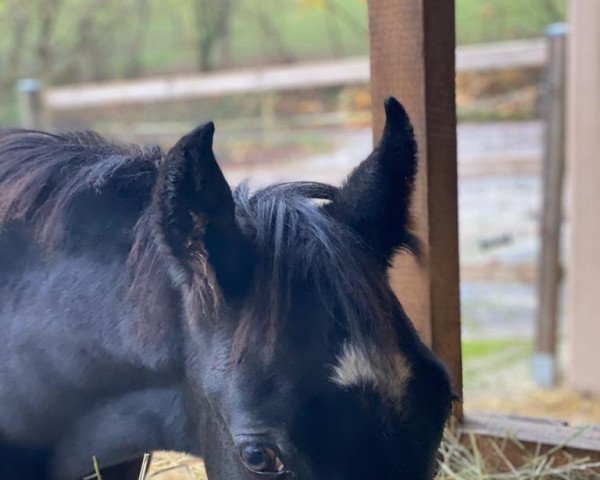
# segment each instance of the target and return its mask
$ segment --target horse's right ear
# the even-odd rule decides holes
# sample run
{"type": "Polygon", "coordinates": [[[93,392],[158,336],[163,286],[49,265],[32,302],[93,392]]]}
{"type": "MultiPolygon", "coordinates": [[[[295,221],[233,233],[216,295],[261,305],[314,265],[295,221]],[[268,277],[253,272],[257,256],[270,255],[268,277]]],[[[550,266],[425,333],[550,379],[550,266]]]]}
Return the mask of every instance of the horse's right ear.
{"type": "Polygon", "coordinates": [[[334,217],[352,229],[384,264],[388,264],[396,250],[404,248],[418,254],[420,243],[412,232],[410,208],[413,189],[417,168],[416,146],[413,129],[404,107],[394,98],[390,97],[385,102],[386,123],[381,140],[367,159],[352,172],[327,208],[334,217]]]}
{"type": "Polygon", "coordinates": [[[221,286],[226,290],[231,287],[236,277],[236,270],[239,266],[238,259],[245,242],[235,223],[235,208],[232,193],[216,161],[212,148],[215,125],[211,122],[197,128],[179,140],[168,153],[161,166],[156,192],[160,218],[159,222],[165,242],[173,257],[178,260],[183,269],[178,269],[178,278],[174,279],[176,283],[189,283],[194,265],[200,255],[204,254],[204,259],[213,270],[221,286]]]}

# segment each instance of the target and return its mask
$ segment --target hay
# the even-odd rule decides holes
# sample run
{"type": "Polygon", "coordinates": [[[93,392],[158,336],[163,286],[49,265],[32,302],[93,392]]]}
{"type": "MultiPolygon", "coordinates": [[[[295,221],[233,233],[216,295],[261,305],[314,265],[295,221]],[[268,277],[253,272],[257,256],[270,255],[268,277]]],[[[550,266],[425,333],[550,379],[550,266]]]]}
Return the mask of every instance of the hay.
{"type": "Polygon", "coordinates": [[[524,448],[522,444],[515,438],[506,438],[497,440],[485,439],[493,454],[493,462],[486,458],[474,436],[467,436],[467,441],[461,441],[459,435],[447,430],[440,448],[440,471],[436,480],[556,480],[560,479],[583,480],[600,479],[600,462],[596,463],[590,462],[588,458],[578,458],[568,455],[559,446],[544,453],[539,450],[532,452],[524,448]],[[506,453],[507,446],[515,447],[522,453],[518,465],[512,462],[506,453]]]}
{"type": "Polygon", "coordinates": [[[207,480],[203,462],[199,459],[188,455],[175,452],[155,452],[152,457],[152,461],[147,478],[149,480],[207,480]]]}
{"type": "MultiPolygon", "coordinates": [[[[546,453],[526,451],[518,440],[509,438],[495,440],[487,440],[494,454],[493,462],[488,462],[473,436],[469,437],[467,442],[460,441],[458,435],[448,430],[445,434],[440,450],[440,468],[437,480],[585,480],[600,479],[600,473],[593,473],[600,471],[600,463],[592,463],[586,458],[567,457],[558,447],[546,453]],[[522,452],[522,460],[518,466],[511,462],[505,452],[508,444],[516,445],[522,452]],[[559,463],[559,453],[562,459],[559,463]],[[489,465],[494,462],[495,466],[489,465]]],[[[156,452],[154,456],[148,479],[153,480],[207,480],[202,461],[193,457],[171,452],[156,452]]]]}

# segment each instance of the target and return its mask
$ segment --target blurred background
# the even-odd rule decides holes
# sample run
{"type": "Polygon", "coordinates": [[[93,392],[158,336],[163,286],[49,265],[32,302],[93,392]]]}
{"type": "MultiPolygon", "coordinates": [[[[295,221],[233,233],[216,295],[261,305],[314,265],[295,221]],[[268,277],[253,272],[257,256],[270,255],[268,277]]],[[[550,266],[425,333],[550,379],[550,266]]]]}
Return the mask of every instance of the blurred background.
{"type": "MultiPolygon", "coordinates": [[[[363,0],[0,0],[0,127],[24,126],[54,130],[91,128],[118,140],[169,145],[197,124],[211,119],[217,123],[216,149],[220,163],[232,185],[248,177],[255,186],[279,180],[310,179],[338,183],[372,148],[369,78],[367,1],[363,0]]],[[[539,282],[543,204],[550,202],[558,219],[558,241],[569,225],[561,215],[560,182],[548,191],[548,162],[562,162],[562,109],[564,93],[564,26],[546,27],[566,20],[567,0],[456,0],[457,52],[457,87],[461,280],[465,400],[467,410],[472,409],[567,419],[575,423],[600,423],[600,385],[573,389],[565,363],[569,343],[564,327],[560,273],[549,283],[539,282]],[[547,289],[543,302],[559,305],[549,316],[540,314],[540,289],[547,289]],[[544,135],[547,128],[556,128],[552,143],[544,135]]],[[[562,241],[553,263],[559,262],[565,247],[562,241]]]]}

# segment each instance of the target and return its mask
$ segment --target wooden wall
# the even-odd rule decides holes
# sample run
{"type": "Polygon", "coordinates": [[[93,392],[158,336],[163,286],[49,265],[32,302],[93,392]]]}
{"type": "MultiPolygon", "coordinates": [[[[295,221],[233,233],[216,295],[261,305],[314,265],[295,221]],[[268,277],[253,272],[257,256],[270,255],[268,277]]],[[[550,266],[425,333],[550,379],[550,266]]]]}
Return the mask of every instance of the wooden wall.
{"type": "Polygon", "coordinates": [[[576,0],[570,2],[570,24],[568,118],[568,146],[567,165],[570,175],[569,195],[568,202],[571,228],[567,269],[567,315],[569,342],[569,359],[568,380],[573,387],[580,391],[600,393],[600,0],[576,0]]]}

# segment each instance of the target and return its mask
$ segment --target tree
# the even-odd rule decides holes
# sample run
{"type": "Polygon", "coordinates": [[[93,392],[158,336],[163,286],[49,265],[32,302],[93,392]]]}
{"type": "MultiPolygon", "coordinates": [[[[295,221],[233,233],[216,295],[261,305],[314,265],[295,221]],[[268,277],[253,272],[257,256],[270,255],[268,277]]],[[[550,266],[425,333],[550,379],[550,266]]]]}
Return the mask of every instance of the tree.
{"type": "Polygon", "coordinates": [[[214,54],[215,48],[219,42],[225,42],[226,46],[227,38],[229,34],[229,24],[233,8],[233,4],[232,0],[195,0],[194,6],[198,29],[198,66],[201,71],[208,71],[214,69],[214,54]]]}

